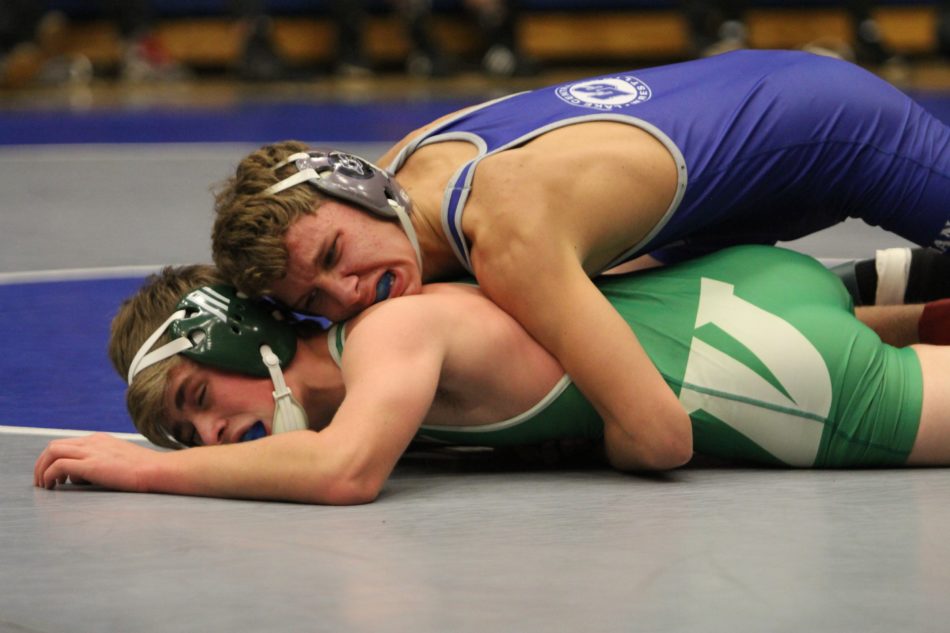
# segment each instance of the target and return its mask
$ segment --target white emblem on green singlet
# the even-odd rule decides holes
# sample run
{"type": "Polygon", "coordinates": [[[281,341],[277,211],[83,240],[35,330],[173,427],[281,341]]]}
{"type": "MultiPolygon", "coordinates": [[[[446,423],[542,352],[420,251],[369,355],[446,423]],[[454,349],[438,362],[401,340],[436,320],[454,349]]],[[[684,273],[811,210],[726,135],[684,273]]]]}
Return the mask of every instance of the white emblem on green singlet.
{"type": "Polygon", "coordinates": [[[764,364],[785,391],[780,390],[752,368],[697,338],[692,338],[680,399],[690,414],[701,409],[739,432],[786,464],[804,467],[813,465],[819,449],[826,419],[832,405],[832,384],[826,364],[817,350],[805,336],[787,321],[735,295],[733,285],[703,277],[695,328],[712,323],[745,346],[764,364]]]}

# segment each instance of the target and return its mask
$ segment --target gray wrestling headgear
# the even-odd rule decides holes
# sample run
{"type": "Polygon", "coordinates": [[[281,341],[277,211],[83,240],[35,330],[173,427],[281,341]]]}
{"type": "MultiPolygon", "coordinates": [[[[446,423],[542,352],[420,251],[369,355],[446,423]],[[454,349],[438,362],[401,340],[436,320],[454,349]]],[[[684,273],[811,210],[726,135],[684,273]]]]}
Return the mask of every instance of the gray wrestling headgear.
{"type": "Polygon", "coordinates": [[[200,363],[235,372],[260,377],[270,376],[274,386],[275,412],[271,432],[277,433],[308,428],[306,414],[285,383],[281,367],[289,365],[295,355],[297,338],[294,329],[278,309],[263,302],[251,300],[239,294],[230,286],[218,285],[199,288],[186,294],[176,306],[176,310],[144,343],[132,361],[128,374],[128,385],[145,368],[180,353],[200,363]],[[150,349],[167,329],[173,340],[154,351],[150,349]]]}
{"type": "Polygon", "coordinates": [[[390,173],[355,155],[330,149],[317,148],[312,150],[293,154],[274,166],[275,171],[293,162],[298,172],[265,189],[263,193],[274,194],[304,182],[310,182],[323,194],[352,203],[367,211],[385,218],[394,218],[398,219],[415,252],[420,271],[422,270],[422,259],[418,239],[409,217],[412,205],[409,196],[390,173]]]}

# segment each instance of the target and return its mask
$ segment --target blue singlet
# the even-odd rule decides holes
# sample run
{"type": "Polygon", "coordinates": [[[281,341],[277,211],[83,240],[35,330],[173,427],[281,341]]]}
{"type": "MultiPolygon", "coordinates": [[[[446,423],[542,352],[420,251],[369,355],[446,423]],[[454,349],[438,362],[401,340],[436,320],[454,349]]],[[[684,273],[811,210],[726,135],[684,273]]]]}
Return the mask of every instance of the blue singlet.
{"type": "Polygon", "coordinates": [[[461,219],[477,165],[486,156],[517,146],[558,127],[594,121],[620,121],[646,130],[667,147],[679,167],[678,191],[665,216],[641,242],[632,246],[612,264],[649,252],[670,262],[740,243],[769,243],[793,239],[856,216],[917,243],[945,250],[950,244],[950,129],[890,84],[852,64],[806,53],[779,51],[742,51],[696,61],[609,75],[516,94],[469,109],[411,141],[388,167],[395,172],[418,147],[440,141],[465,140],[478,146],[478,156],[460,168],[446,189],[442,211],[444,230],[462,263],[471,270],[461,219]]]}

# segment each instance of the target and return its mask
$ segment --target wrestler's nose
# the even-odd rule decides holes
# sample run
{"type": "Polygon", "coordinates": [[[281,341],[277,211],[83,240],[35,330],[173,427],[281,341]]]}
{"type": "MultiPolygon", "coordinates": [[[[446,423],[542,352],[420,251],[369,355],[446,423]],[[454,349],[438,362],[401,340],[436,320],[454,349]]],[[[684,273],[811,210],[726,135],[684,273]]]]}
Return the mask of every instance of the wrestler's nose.
{"type": "Polygon", "coordinates": [[[310,306],[310,311],[333,321],[340,321],[355,315],[365,307],[360,291],[359,275],[352,274],[346,275],[330,274],[322,276],[315,281],[317,292],[315,299],[310,306]]]}
{"type": "Polygon", "coordinates": [[[194,416],[193,424],[201,439],[202,445],[207,446],[221,444],[223,441],[228,422],[225,418],[219,417],[209,414],[199,414],[194,416]]]}

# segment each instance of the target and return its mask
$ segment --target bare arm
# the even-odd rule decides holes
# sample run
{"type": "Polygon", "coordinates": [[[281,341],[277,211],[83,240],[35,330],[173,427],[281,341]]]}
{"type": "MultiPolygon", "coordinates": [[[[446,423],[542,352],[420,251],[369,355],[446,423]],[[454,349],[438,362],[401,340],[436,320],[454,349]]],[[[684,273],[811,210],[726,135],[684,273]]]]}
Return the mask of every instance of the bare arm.
{"type": "Polygon", "coordinates": [[[675,189],[676,171],[666,149],[623,126],[594,124],[567,128],[540,138],[538,144],[487,158],[477,171],[463,226],[472,241],[472,265],[482,288],[496,303],[518,320],[538,342],[554,355],[604,419],[608,458],[615,467],[626,469],[669,469],[687,462],[693,451],[690,419],[627,324],[588,278],[642,238],[668,207],[675,189]]]}
{"type": "Polygon", "coordinates": [[[422,318],[407,319],[394,301],[385,318],[365,319],[343,353],[347,396],[330,425],[321,432],[301,431],[268,437],[249,443],[195,448],[172,452],[159,452],[102,434],[51,442],[35,464],[35,485],[51,488],[70,479],[76,483],[92,483],[129,492],[152,492],[219,497],[265,499],[343,505],[373,501],[423,420],[435,394],[442,362],[442,341],[422,318]]]}
{"type": "Polygon", "coordinates": [[[488,245],[475,260],[476,273],[486,293],[514,317],[561,362],[567,372],[604,419],[607,456],[613,466],[623,469],[668,469],[684,464],[692,456],[692,433],[688,416],[649,358],[630,328],[589,279],[572,249],[556,246],[559,240],[528,241],[506,233],[503,246],[495,249],[488,245]]]}
{"type": "Polygon", "coordinates": [[[324,435],[307,430],[265,438],[251,443],[191,448],[170,452],[161,452],[103,434],[50,442],[37,461],[34,474],[35,485],[48,488],[71,481],[75,483],[89,483],[127,492],[145,492],[231,498],[261,499],[333,504],[365,503],[373,499],[364,491],[348,485],[339,477],[344,452],[324,435]]]}

